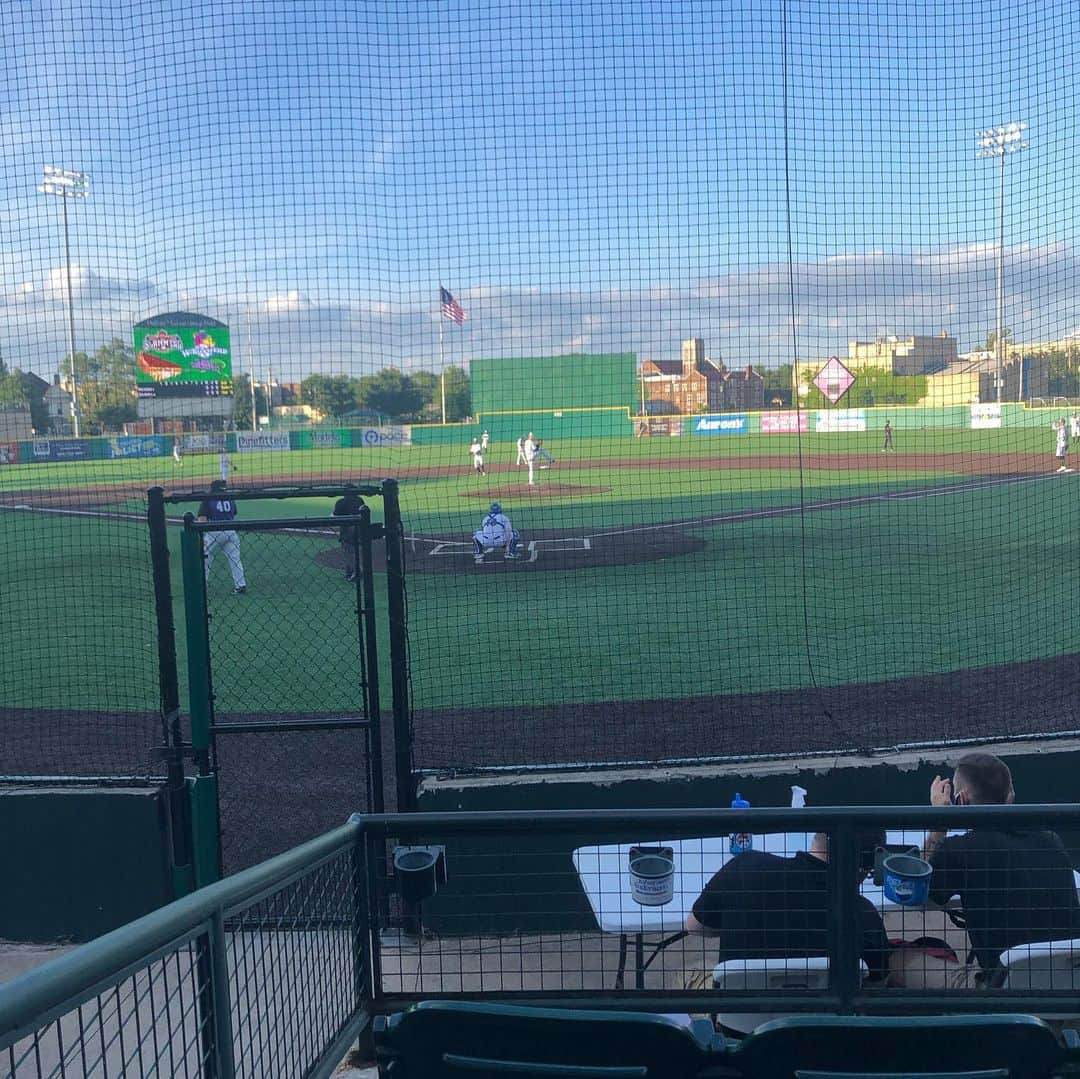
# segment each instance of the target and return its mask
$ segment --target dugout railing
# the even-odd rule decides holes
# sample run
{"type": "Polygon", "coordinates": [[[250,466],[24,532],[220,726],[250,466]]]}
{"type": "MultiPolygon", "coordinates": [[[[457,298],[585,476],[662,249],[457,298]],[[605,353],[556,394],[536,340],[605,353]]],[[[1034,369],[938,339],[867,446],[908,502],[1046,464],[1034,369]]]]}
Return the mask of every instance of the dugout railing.
{"type": "Polygon", "coordinates": [[[810,809],[565,811],[357,816],[331,833],[171,904],[0,987],[0,1061],[16,1075],[328,1075],[375,1015],[396,1012],[424,999],[480,1000],[563,1007],[688,1013],[697,1012],[870,1014],[1019,1013],[1058,1016],[1080,1012],[1077,989],[1003,988],[938,991],[868,988],[863,984],[853,927],[857,892],[838,883],[855,877],[857,833],[866,828],[1053,828],[1074,833],[1080,826],[1080,805],[1056,806],[814,808],[810,809]],[[615,986],[615,949],[604,946],[574,883],[569,850],[590,843],[723,836],[745,831],[758,835],[826,832],[831,852],[826,868],[833,898],[827,913],[827,978],[817,987],[741,991],[667,988],[652,967],[655,984],[639,988],[615,986]],[[446,873],[417,893],[400,853],[439,851],[446,873]],[[406,893],[414,912],[413,934],[387,934],[386,896],[406,893]]]}

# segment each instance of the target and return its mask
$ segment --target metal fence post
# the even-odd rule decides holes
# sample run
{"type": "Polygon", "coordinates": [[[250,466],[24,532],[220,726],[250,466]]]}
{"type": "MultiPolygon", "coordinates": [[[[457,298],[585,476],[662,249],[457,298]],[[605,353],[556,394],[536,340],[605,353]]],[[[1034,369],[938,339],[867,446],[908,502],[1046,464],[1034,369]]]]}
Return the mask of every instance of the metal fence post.
{"type": "Polygon", "coordinates": [[[236,1073],[234,1054],[234,1034],[232,1024],[227,953],[228,940],[225,928],[223,911],[219,908],[211,918],[209,935],[212,1013],[213,1037],[216,1054],[216,1079],[233,1079],[236,1073]]]}
{"type": "Polygon", "coordinates": [[[183,739],[180,721],[180,696],[166,516],[163,487],[149,488],[147,514],[156,615],[160,710],[163,733],[163,749],[166,771],[166,804],[172,866],[173,893],[176,898],[189,893],[194,888],[192,822],[185,777],[183,739]]]}
{"type": "Polygon", "coordinates": [[[827,949],[830,957],[828,981],[830,990],[839,997],[841,1014],[853,1013],[853,1000],[861,989],[860,960],[861,936],[856,908],[859,892],[858,886],[857,829],[853,823],[846,820],[833,826],[829,834],[829,855],[827,865],[830,893],[827,949]]]}
{"type": "MultiPolygon", "coordinates": [[[[192,527],[194,515],[188,512],[184,518],[184,529],[181,536],[181,552],[184,589],[192,752],[201,777],[212,774],[210,755],[210,728],[212,720],[212,677],[210,667],[207,608],[201,532],[192,527]]],[[[193,856],[200,866],[215,865],[218,878],[221,874],[220,812],[216,811],[206,827],[200,827],[193,837],[193,844],[198,848],[193,856]]],[[[210,814],[201,812],[199,822],[207,822],[210,814]]],[[[215,783],[215,810],[217,806],[215,783]]]]}
{"type": "Polygon", "coordinates": [[[397,480],[387,479],[382,482],[387,576],[387,599],[391,668],[397,810],[401,813],[415,809],[416,797],[413,783],[411,718],[409,701],[407,623],[404,571],[404,549],[397,480]]]}
{"type": "MultiPolygon", "coordinates": [[[[381,980],[381,971],[376,979],[378,949],[373,942],[379,920],[375,915],[373,907],[374,895],[369,891],[367,869],[369,858],[366,829],[356,836],[350,855],[352,904],[352,947],[354,1007],[358,1015],[370,1013],[374,985],[381,980]]],[[[369,1023],[362,1035],[360,1048],[373,1056],[373,1047],[371,1043],[371,1027],[369,1023]]],[[[363,817],[356,813],[350,817],[349,823],[363,824],[363,817]]]]}
{"type": "Polygon", "coordinates": [[[368,718],[368,812],[385,813],[381,718],[379,690],[377,627],[372,550],[373,531],[370,519],[370,508],[365,505],[360,510],[361,517],[359,555],[362,586],[362,619],[368,718]]]}

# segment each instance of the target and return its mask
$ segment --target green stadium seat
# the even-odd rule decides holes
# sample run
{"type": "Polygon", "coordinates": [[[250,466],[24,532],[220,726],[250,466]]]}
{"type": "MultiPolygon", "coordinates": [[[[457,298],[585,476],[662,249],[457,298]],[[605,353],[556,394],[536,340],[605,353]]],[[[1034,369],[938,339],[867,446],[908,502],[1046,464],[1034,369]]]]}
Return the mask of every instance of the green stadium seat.
{"type": "Polygon", "coordinates": [[[374,1029],[374,1042],[380,1074],[388,1079],[505,1079],[509,1076],[549,1077],[553,1079],[675,1079],[698,1076],[724,1044],[707,1020],[687,1025],[661,1015],[630,1012],[582,1011],[471,1002],[427,1001],[389,1017],[378,1017],[374,1029]]]}
{"type": "Polygon", "coordinates": [[[706,1074],[742,1076],[746,1079],[1010,1079],[1047,1079],[1051,1076],[1077,1072],[1080,1060],[1047,1024],[1031,1015],[915,1016],[913,1017],[860,1017],[814,1016],[784,1018],[760,1026],[726,1055],[723,1068],[706,1074]]]}

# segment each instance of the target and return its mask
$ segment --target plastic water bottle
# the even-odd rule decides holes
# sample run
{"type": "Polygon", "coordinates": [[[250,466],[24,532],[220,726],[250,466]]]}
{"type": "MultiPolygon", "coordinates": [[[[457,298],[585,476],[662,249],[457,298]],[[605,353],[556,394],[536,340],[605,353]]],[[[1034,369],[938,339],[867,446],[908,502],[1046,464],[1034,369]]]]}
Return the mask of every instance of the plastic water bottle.
{"type": "MultiPolygon", "coordinates": [[[[734,855],[752,850],[752,835],[747,832],[732,832],[730,839],[730,853],[734,855]]],[[[731,809],[750,809],[750,802],[744,798],[737,791],[731,803],[731,809]]]]}

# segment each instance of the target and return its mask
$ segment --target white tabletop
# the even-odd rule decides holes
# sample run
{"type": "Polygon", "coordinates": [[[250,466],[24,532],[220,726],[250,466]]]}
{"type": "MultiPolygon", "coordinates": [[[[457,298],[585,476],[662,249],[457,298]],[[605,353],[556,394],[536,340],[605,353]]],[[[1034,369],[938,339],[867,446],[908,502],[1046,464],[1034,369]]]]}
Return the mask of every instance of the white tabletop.
{"type": "MultiPolygon", "coordinates": [[[[664,934],[677,932],[685,928],[686,917],[712,875],[731,859],[729,835],[717,838],[664,840],[637,844],[624,843],[581,847],[573,852],[572,858],[588,900],[601,931],[624,934],[650,933],[664,934]],[[635,845],[672,847],[674,854],[673,900],[661,906],[644,906],[632,899],[629,869],[629,849],[635,845]]],[[[799,833],[776,833],[753,836],[753,849],[783,856],[809,850],[814,832],[799,833]]],[[[884,895],[882,888],[868,879],[861,888],[862,894],[883,911],[896,908],[884,895]]],[[[908,844],[922,848],[923,830],[888,831],[886,838],[889,844],[908,844]]]]}

